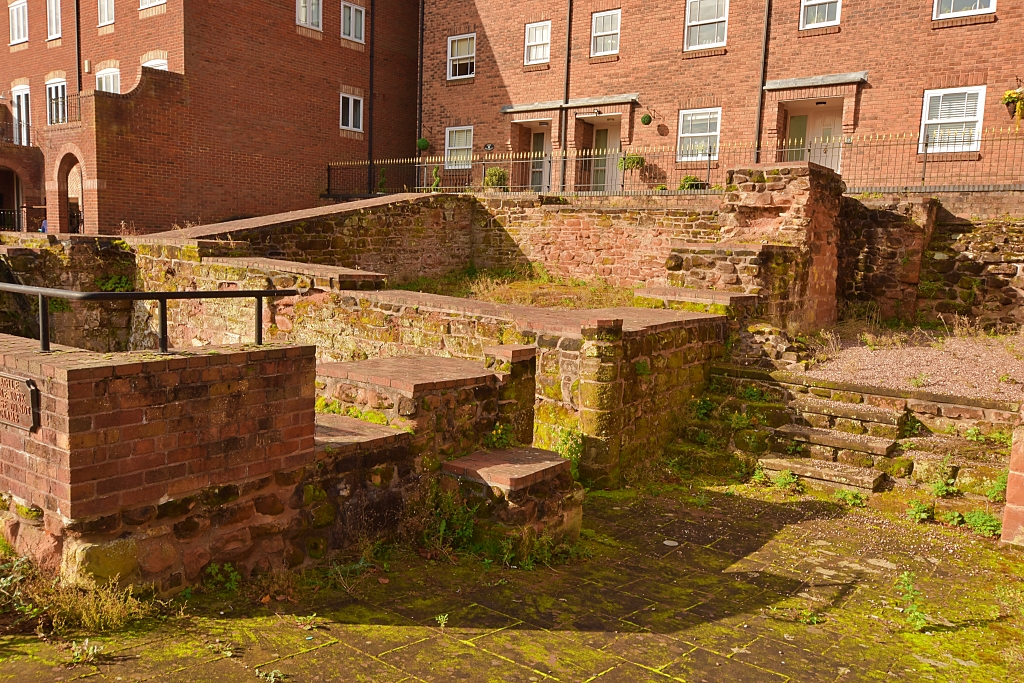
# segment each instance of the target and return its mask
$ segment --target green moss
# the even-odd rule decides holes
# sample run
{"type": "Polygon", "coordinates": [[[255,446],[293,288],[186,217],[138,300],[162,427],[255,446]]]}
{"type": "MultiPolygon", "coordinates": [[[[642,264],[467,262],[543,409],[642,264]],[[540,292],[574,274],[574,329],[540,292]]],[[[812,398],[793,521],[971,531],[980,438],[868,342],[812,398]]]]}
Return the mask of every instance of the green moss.
{"type": "Polygon", "coordinates": [[[312,484],[308,484],[303,487],[303,505],[308,506],[316,502],[322,502],[327,500],[327,495],[325,490],[312,484]]]}
{"type": "Polygon", "coordinates": [[[19,504],[17,504],[15,509],[17,514],[21,517],[28,520],[38,520],[43,518],[43,510],[35,506],[29,507],[19,504]]]}

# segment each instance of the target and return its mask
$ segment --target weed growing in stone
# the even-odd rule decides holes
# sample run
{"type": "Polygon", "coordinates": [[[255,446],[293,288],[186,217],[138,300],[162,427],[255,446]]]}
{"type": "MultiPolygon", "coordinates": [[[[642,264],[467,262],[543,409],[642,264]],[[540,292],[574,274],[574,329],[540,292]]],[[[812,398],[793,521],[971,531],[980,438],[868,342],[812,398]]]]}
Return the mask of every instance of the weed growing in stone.
{"type": "Polygon", "coordinates": [[[439,626],[442,630],[446,627],[449,617],[447,613],[443,614],[435,615],[435,620],[439,626]]]}
{"type": "Polygon", "coordinates": [[[707,398],[702,398],[692,402],[692,411],[695,418],[699,420],[706,420],[710,418],[717,406],[713,401],[707,398]]]}
{"type": "Polygon", "coordinates": [[[267,683],[278,683],[285,680],[285,675],[279,670],[275,669],[271,671],[267,671],[258,669],[255,669],[255,673],[258,679],[267,683]]]}
{"type": "Polygon", "coordinates": [[[767,486],[772,483],[770,478],[766,471],[759,462],[755,467],[754,471],[750,479],[750,483],[760,486],[767,486]]]}
{"type": "Polygon", "coordinates": [[[764,402],[766,398],[766,395],[764,391],[757,387],[748,385],[741,388],[737,392],[737,396],[744,400],[754,402],[764,402]]]}
{"type": "Polygon", "coordinates": [[[966,430],[963,437],[970,441],[979,443],[984,442],[985,438],[981,431],[978,427],[971,427],[966,430]]]}
{"type": "Polygon", "coordinates": [[[908,379],[909,383],[916,388],[921,388],[926,386],[930,383],[928,375],[924,373],[920,373],[913,377],[908,379]]]}
{"type": "Polygon", "coordinates": [[[569,460],[571,464],[571,473],[574,480],[579,481],[580,477],[579,464],[583,454],[583,434],[574,430],[562,430],[559,434],[558,439],[555,445],[554,449],[560,456],[569,460]]]}
{"type": "Polygon", "coordinates": [[[784,470],[771,478],[773,487],[792,493],[799,493],[803,491],[803,486],[798,477],[791,470],[784,470]]]}
{"type": "Polygon", "coordinates": [[[987,488],[985,492],[986,497],[991,501],[995,503],[1000,503],[1005,502],[1008,479],[1008,471],[1003,471],[987,488]]]}
{"type": "Polygon", "coordinates": [[[939,478],[930,484],[929,488],[932,494],[939,498],[946,498],[958,496],[961,494],[960,490],[956,487],[954,478],[947,479],[939,478]]]}
{"type": "Polygon", "coordinates": [[[133,291],[134,287],[131,278],[126,275],[110,275],[106,277],[97,277],[94,284],[103,292],[128,292],[133,291]]]}
{"type": "Polygon", "coordinates": [[[491,449],[504,449],[513,446],[516,442],[512,425],[502,423],[498,423],[492,431],[484,437],[484,447],[491,449]]]}
{"type": "Polygon", "coordinates": [[[866,498],[863,493],[851,491],[846,489],[838,489],[834,494],[834,498],[840,502],[850,507],[866,507],[866,498]]]}
{"type": "Polygon", "coordinates": [[[75,641],[71,642],[71,655],[70,664],[75,665],[75,664],[92,663],[96,662],[104,646],[89,642],[91,641],[87,638],[80,644],[75,641]]]}
{"type": "Polygon", "coordinates": [[[1000,535],[1002,530],[1002,525],[1001,520],[989,513],[983,510],[972,510],[964,515],[966,524],[975,532],[986,537],[995,537],[1000,535]]]}
{"type": "Polygon", "coordinates": [[[738,413],[732,413],[730,417],[730,427],[736,431],[745,429],[751,426],[752,422],[751,418],[746,415],[747,414],[736,412],[738,413]]]}
{"type": "Polygon", "coordinates": [[[797,619],[801,622],[808,625],[816,625],[824,622],[825,620],[823,616],[812,610],[806,609],[801,611],[797,619]]]}
{"type": "Polygon", "coordinates": [[[239,589],[241,581],[241,575],[229,562],[222,565],[214,564],[208,565],[205,570],[206,578],[205,586],[212,591],[226,593],[236,593],[239,589]]]}
{"type": "Polygon", "coordinates": [[[922,594],[914,585],[916,577],[913,572],[903,572],[896,581],[896,588],[904,604],[903,611],[904,620],[916,631],[922,631],[928,624],[927,616],[921,609],[920,599],[922,594]]]}
{"type": "Polygon", "coordinates": [[[962,526],[965,522],[964,515],[958,511],[946,511],[938,515],[938,520],[951,526],[962,526]]]}
{"type": "Polygon", "coordinates": [[[297,626],[302,629],[308,631],[323,627],[323,620],[317,617],[315,611],[313,614],[306,616],[300,616],[296,615],[294,618],[297,626]]]}
{"type": "Polygon", "coordinates": [[[907,516],[913,521],[917,523],[923,523],[933,521],[935,517],[934,509],[934,505],[925,503],[917,500],[911,500],[908,504],[907,516]]]}
{"type": "Polygon", "coordinates": [[[644,359],[645,360],[639,360],[634,363],[634,367],[635,371],[638,376],[643,377],[651,375],[652,373],[650,365],[648,361],[644,359]]]}

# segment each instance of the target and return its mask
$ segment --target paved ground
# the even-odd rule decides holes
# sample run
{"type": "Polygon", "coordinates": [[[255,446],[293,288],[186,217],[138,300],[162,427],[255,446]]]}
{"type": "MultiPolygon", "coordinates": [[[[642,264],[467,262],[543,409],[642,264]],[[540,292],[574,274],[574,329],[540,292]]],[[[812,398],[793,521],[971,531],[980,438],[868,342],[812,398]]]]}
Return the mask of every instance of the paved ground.
{"type": "Polygon", "coordinates": [[[1024,555],[954,529],[920,526],[870,510],[845,511],[825,501],[739,486],[731,496],[720,488],[697,497],[676,490],[638,500],[628,494],[590,499],[584,511],[593,558],[583,563],[533,571],[484,569],[479,562],[463,556],[459,565],[429,561],[409,553],[394,556],[388,574],[367,574],[349,593],[309,588],[299,603],[272,601],[268,607],[249,605],[243,597],[194,599],[185,618],[172,617],[134,631],[103,638],[105,658],[97,665],[65,666],[71,653],[33,637],[0,638],[0,679],[28,683],[86,678],[98,681],[259,681],[254,669],[282,672],[285,681],[370,681],[376,683],[407,681],[562,681],[616,683],[659,681],[1020,681],[1024,675],[1024,555]],[[906,627],[893,584],[902,571],[915,571],[923,610],[933,622],[920,634],[906,627]],[[293,616],[316,612],[324,627],[304,631],[293,616]],[[1005,590],[1018,591],[1016,605],[1005,590]]]}

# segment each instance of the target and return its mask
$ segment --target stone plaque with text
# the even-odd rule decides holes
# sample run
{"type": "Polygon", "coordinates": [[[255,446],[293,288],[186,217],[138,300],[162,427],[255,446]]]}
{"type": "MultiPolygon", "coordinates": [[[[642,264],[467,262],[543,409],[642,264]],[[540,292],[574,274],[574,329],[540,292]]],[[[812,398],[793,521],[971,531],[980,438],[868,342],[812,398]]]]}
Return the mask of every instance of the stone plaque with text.
{"type": "Polygon", "coordinates": [[[32,380],[0,374],[0,423],[27,430],[31,430],[38,426],[39,404],[38,389],[32,380]]]}

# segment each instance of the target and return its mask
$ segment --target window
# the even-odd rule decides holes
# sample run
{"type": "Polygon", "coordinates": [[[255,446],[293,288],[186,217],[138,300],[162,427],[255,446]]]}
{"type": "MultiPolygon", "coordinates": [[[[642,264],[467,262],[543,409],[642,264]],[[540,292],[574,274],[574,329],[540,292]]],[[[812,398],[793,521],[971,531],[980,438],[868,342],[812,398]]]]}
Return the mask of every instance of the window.
{"type": "Polygon", "coordinates": [[[728,10],[728,0],[688,0],[686,14],[686,49],[690,50],[724,46],[726,42],[726,34],[728,10]]]}
{"type": "Polygon", "coordinates": [[[840,24],[841,0],[802,0],[801,29],[807,29],[840,24]]]}
{"type": "Polygon", "coordinates": [[[927,141],[927,152],[970,152],[979,150],[985,98],[986,86],[978,87],[925,91],[922,121],[922,139],[919,151],[924,152],[927,141]]]}
{"type": "Polygon", "coordinates": [[[98,0],[98,26],[113,24],[115,20],[114,9],[114,0],[98,0]]]}
{"type": "Polygon", "coordinates": [[[68,119],[67,114],[68,109],[66,80],[61,79],[56,79],[46,83],[47,115],[47,121],[48,125],[52,125],[66,123],[68,119]]]}
{"type": "Polygon", "coordinates": [[[61,9],[60,0],[47,0],[47,20],[48,32],[47,36],[48,40],[56,39],[61,37],[61,9]]]}
{"type": "Polygon", "coordinates": [[[120,80],[119,69],[115,68],[107,68],[96,73],[96,90],[99,91],[114,93],[120,93],[120,80]]]}
{"type": "Polygon", "coordinates": [[[473,127],[446,128],[445,155],[445,169],[471,169],[472,153],[473,127]]]}
{"type": "Polygon", "coordinates": [[[153,59],[143,63],[142,66],[154,69],[166,71],[168,70],[168,61],[165,59],[153,59]]]}
{"type": "Polygon", "coordinates": [[[591,56],[598,56],[618,53],[621,10],[616,10],[594,13],[592,17],[592,39],[591,56]]]}
{"type": "Polygon", "coordinates": [[[475,75],[475,34],[448,37],[448,80],[471,77],[475,75]]]}
{"type": "Polygon", "coordinates": [[[28,86],[19,86],[12,89],[12,101],[11,108],[13,116],[14,132],[14,144],[21,145],[29,145],[31,141],[30,128],[31,124],[30,107],[30,92],[28,86]]]}
{"type": "Polygon", "coordinates": [[[935,0],[933,19],[941,19],[980,14],[994,13],[996,10],[996,0],[935,0]]]}
{"type": "Polygon", "coordinates": [[[708,109],[684,110],[679,111],[679,128],[677,156],[677,161],[705,161],[709,159],[717,160],[720,129],[721,108],[710,108],[708,109]]]}
{"type": "Polygon", "coordinates": [[[528,65],[546,63],[550,60],[550,39],[551,21],[526,24],[525,43],[525,51],[524,64],[528,65]]]}
{"type": "Polygon", "coordinates": [[[363,102],[362,98],[342,94],[341,97],[341,107],[340,128],[355,131],[362,131],[362,112],[363,102]]]}
{"type": "Polygon", "coordinates": [[[343,2],[342,5],[342,37],[360,43],[364,42],[364,8],[359,6],[343,2]]]}
{"type": "Polygon", "coordinates": [[[140,9],[144,9],[155,6],[165,4],[167,0],[140,0],[140,9]]]}
{"type": "Polygon", "coordinates": [[[26,0],[20,0],[9,6],[10,30],[10,44],[13,45],[28,41],[28,29],[27,6],[26,0]]]}
{"type": "Polygon", "coordinates": [[[315,30],[322,30],[321,15],[321,0],[297,0],[297,24],[315,30]]]}

